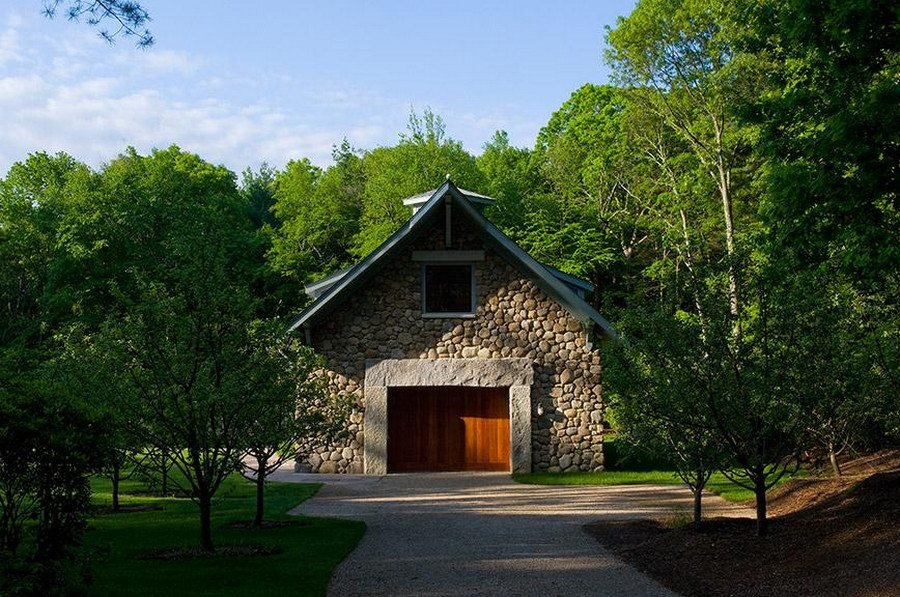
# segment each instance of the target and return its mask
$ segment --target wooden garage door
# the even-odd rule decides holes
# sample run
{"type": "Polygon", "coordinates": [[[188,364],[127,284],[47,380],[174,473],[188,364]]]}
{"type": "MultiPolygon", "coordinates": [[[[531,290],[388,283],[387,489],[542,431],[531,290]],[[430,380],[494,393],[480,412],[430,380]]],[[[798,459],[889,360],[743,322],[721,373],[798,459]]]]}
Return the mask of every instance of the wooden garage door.
{"type": "Polygon", "coordinates": [[[508,471],[510,466],[509,388],[443,387],[411,387],[407,388],[390,388],[388,394],[388,472],[431,471],[508,471]]]}

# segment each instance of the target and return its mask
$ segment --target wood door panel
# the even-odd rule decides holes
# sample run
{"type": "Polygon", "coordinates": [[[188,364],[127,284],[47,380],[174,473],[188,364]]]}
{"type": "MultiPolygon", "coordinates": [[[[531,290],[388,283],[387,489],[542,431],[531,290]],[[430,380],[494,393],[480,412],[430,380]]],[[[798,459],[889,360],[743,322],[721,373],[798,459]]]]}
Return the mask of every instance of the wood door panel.
{"type": "Polygon", "coordinates": [[[420,387],[390,388],[388,394],[388,468],[390,472],[413,471],[508,471],[510,466],[510,440],[508,388],[453,387],[420,387]]]}

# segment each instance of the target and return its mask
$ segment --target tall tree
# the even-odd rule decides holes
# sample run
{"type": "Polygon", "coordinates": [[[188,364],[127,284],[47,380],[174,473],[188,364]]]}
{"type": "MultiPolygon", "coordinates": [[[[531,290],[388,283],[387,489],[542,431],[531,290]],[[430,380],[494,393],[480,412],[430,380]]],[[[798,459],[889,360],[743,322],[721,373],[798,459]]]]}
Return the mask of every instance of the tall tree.
{"type": "Polygon", "coordinates": [[[358,233],[364,183],[362,160],[346,140],[333,150],[334,164],[324,171],[305,160],[290,161],[284,170],[276,173],[273,184],[275,200],[272,211],[279,222],[268,229],[272,244],[268,261],[275,270],[292,279],[307,282],[345,266],[350,262],[352,238],[358,233]]]}
{"type": "Polygon", "coordinates": [[[252,287],[256,274],[257,237],[230,172],[174,147],[142,157],[132,150],[109,164],[101,175],[105,214],[114,224],[107,232],[94,261],[110,265],[103,279],[109,291],[109,311],[94,337],[95,355],[104,355],[125,375],[137,395],[130,419],[141,421],[145,443],[169,453],[199,507],[201,546],[212,550],[211,510],[213,497],[226,477],[237,470],[241,448],[261,408],[261,390],[276,373],[266,351],[252,339],[258,309],[252,287]]]}
{"type": "Polygon", "coordinates": [[[77,204],[90,201],[91,171],[65,154],[50,155],[40,153],[12,166],[0,186],[0,553],[0,592],[14,594],[20,592],[74,591],[81,582],[77,549],[89,509],[88,476],[98,470],[105,450],[104,419],[95,406],[69,391],[53,363],[60,351],[54,336],[78,314],[79,293],[61,289],[57,282],[67,258],[68,221],[77,204]]]}
{"type": "Polygon", "coordinates": [[[484,193],[496,200],[496,204],[488,208],[487,212],[492,222],[508,233],[514,233],[522,228],[529,212],[528,202],[533,194],[538,191],[541,184],[540,176],[531,159],[531,151],[526,148],[518,148],[510,144],[508,134],[504,131],[496,131],[491,140],[484,144],[482,154],[476,158],[476,165],[485,177],[484,193]]]}
{"type": "Polygon", "coordinates": [[[263,163],[256,172],[247,167],[242,174],[240,191],[245,200],[252,221],[257,228],[266,225],[274,226],[277,222],[271,210],[275,202],[274,190],[275,172],[267,163],[263,163]]]}
{"type": "Polygon", "coordinates": [[[742,177],[749,145],[749,136],[735,117],[735,105],[756,92],[752,81],[733,59],[736,17],[734,13],[737,4],[726,0],[641,0],[630,15],[619,19],[614,29],[608,29],[607,61],[613,66],[615,79],[624,85],[647,87],[655,92],[639,96],[647,100],[644,107],[662,119],[691,148],[715,186],[721,206],[721,228],[729,264],[727,294],[732,315],[738,317],[740,310],[737,237],[740,232],[738,199],[742,191],[750,204],[743,211],[753,213],[756,203],[742,186],[747,186],[742,177]]]}
{"type": "Polygon", "coordinates": [[[767,196],[763,213],[781,252],[795,253],[798,262],[813,265],[834,260],[853,278],[878,290],[893,282],[900,270],[900,217],[897,176],[900,162],[900,86],[896,85],[900,69],[900,15],[894,2],[879,0],[862,2],[800,0],[791,2],[764,1],[756,4],[742,47],[748,58],[765,66],[770,83],[765,94],[744,102],[746,116],[760,128],[759,154],[767,160],[767,196]]]}
{"type": "Polygon", "coordinates": [[[475,158],[464,150],[460,142],[446,136],[445,126],[441,118],[429,109],[421,115],[411,113],[407,132],[401,135],[397,146],[376,148],[364,156],[365,187],[360,231],[355,238],[354,253],[362,257],[372,251],[401,226],[411,215],[410,208],[402,204],[402,199],[438,187],[449,175],[458,186],[477,191],[484,186],[484,178],[477,166],[475,158]]]}

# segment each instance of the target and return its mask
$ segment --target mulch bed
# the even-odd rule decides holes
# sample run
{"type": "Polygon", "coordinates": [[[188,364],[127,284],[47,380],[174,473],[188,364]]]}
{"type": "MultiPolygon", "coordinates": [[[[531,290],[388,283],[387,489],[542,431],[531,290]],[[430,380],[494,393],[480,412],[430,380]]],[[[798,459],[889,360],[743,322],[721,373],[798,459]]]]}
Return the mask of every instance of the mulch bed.
{"type": "Polygon", "coordinates": [[[227,528],[240,529],[260,530],[289,527],[306,526],[310,523],[302,520],[266,520],[260,525],[254,525],[253,521],[238,521],[222,525],[227,528]]]}
{"type": "Polygon", "coordinates": [[[688,596],[714,596],[885,595],[900,595],[900,470],[862,477],[839,479],[794,479],[772,495],[769,536],[760,538],[755,535],[755,519],[705,519],[698,529],[690,525],[674,528],[661,521],[645,520],[600,522],[584,526],[585,530],[618,556],[675,591],[688,596]]]}
{"type": "Polygon", "coordinates": [[[240,545],[218,547],[211,551],[207,551],[200,548],[169,548],[151,551],[143,555],[140,559],[151,560],[180,560],[203,559],[222,557],[249,557],[274,555],[282,553],[283,549],[257,544],[240,545]]]}

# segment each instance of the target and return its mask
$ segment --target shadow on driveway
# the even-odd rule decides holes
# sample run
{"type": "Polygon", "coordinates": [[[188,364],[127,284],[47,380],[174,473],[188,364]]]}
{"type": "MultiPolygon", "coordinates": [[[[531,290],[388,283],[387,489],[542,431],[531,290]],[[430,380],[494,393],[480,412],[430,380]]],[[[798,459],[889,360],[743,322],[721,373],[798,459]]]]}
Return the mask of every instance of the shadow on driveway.
{"type": "MultiPolygon", "coordinates": [[[[438,596],[463,595],[541,595],[672,595],[669,591],[613,556],[580,529],[584,524],[598,520],[656,517],[691,511],[691,493],[679,486],[540,486],[514,483],[507,473],[418,473],[374,477],[343,475],[314,475],[279,472],[271,479],[281,481],[326,483],[317,495],[291,512],[296,514],[357,519],[367,522],[368,530],[356,550],[338,567],[328,592],[333,595],[415,595],[438,596]]],[[[749,516],[750,512],[712,495],[704,497],[707,516],[749,516]]]]}

